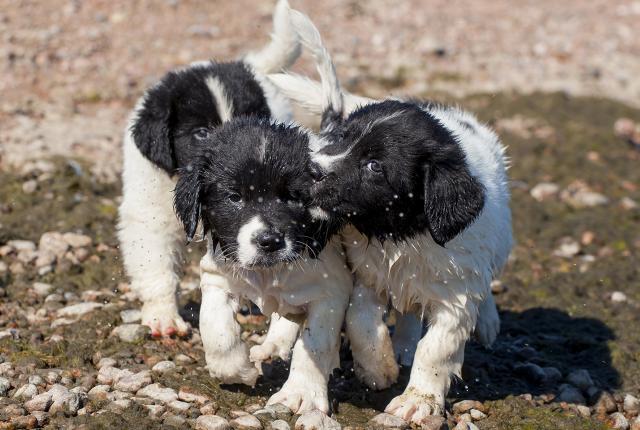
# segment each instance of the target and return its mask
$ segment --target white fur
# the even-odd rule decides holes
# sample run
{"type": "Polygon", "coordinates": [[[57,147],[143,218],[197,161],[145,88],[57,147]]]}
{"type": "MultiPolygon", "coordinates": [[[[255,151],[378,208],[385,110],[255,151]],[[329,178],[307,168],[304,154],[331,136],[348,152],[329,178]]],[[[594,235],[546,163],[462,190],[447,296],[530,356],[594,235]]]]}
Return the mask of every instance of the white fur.
{"type": "Polygon", "coordinates": [[[239,228],[237,239],[238,247],[238,261],[244,266],[251,265],[257,254],[257,248],[254,242],[254,240],[257,234],[265,229],[266,225],[261,221],[260,216],[256,215],[239,228]]]}
{"type": "MultiPolygon", "coordinates": [[[[283,316],[289,314],[306,314],[306,320],[294,347],[289,378],[280,391],[272,396],[268,403],[284,403],[296,413],[317,409],[328,412],[327,385],[330,371],[339,365],[338,351],[341,327],[352,287],[352,276],[346,267],[340,244],[334,239],[325,248],[317,259],[304,258],[291,264],[282,264],[272,268],[248,270],[226,262],[219,249],[215,253],[210,251],[201,259],[201,281],[203,292],[215,289],[220,291],[217,297],[235,298],[208,302],[205,309],[204,296],[201,314],[217,314],[215,325],[224,329],[225,334],[202,332],[208,366],[213,375],[223,382],[241,380],[246,369],[251,367],[249,352],[236,346],[240,343],[240,332],[234,329],[233,315],[237,308],[234,300],[245,299],[252,301],[266,314],[276,312],[283,316]],[[227,369],[223,375],[216,367],[224,362],[227,369]],[[215,336],[215,342],[204,337],[215,336]]],[[[289,323],[285,329],[284,337],[293,331],[295,323],[289,323]]],[[[263,361],[262,351],[256,350],[254,358],[263,361]]]]}
{"type": "MultiPolygon", "coordinates": [[[[153,335],[170,334],[175,331],[182,333],[188,331],[188,326],[178,314],[176,293],[179,277],[177,271],[184,232],[172,209],[175,180],[143,156],[136,146],[130,131],[144,100],[144,96],[139,100],[128,121],[123,141],[124,164],[122,177],[123,183],[123,199],[119,209],[118,235],[126,271],[131,280],[131,287],[143,303],[142,312],[142,323],[151,327],[153,335]]],[[[290,122],[293,116],[289,101],[264,75],[289,67],[299,55],[300,47],[298,37],[289,24],[289,8],[286,0],[279,0],[274,17],[274,31],[271,42],[260,52],[249,55],[245,61],[253,69],[254,75],[263,90],[273,119],[284,122],[290,122]]],[[[213,79],[216,101],[227,100],[219,108],[222,115],[228,116],[233,108],[222,85],[217,85],[213,79]]],[[[201,67],[209,62],[195,62],[190,67],[201,67]]]]}
{"type": "Polygon", "coordinates": [[[259,363],[269,359],[278,357],[284,360],[289,360],[292,348],[298,335],[299,328],[299,324],[282,317],[277,313],[273,313],[266,336],[262,344],[253,346],[250,350],[250,361],[254,363],[259,363]]]}
{"type": "Polygon", "coordinates": [[[213,97],[220,118],[222,123],[229,121],[233,116],[233,109],[234,111],[232,100],[229,98],[225,87],[218,77],[214,76],[210,76],[204,80],[213,97]]]}

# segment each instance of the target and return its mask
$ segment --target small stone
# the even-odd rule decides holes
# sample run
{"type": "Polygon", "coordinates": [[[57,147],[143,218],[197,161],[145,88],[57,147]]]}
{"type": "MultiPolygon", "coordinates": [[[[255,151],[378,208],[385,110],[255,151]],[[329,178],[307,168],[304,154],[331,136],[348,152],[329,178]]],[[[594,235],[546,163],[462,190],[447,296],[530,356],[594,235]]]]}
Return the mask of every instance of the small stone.
{"type": "Polygon", "coordinates": [[[624,411],[632,415],[640,414],[640,400],[634,396],[630,394],[626,394],[623,401],[623,405],[624,411]]]}
{"type": "Polygon", "coordinates": [[[28,415],[26,416],[22,416],[12,417],[10,421],[13,425],[15,429],[35,429],[38,425],[38,420],[32,415],[28,415]]]}
{"type": "Polygon", "coordinates": [[[541,202],[557,195],[560,189],[560,188],[556,183],[542,182],[533,187],[530,191],[530,195],[537,201],[541,202]]]}
{"type": "Polygon", "coordinates": [[[83,393],[76,393],[68,391],[60,393],[57,397],[55,393],[52,398],[53,402],[48,412],[53,415],[58,412],[62,412],[68,416],[75,416],[80,408],[82,407],[86,399],[86,395],[83,393]]]}
{"type": "Polygon", "coordinates": [[[229,423],[235,428],[241,430],[258,430],[262,429],[262,425],[260,421],[253,415],[248,414],[234,419],[229,423]]]}
{"type": "Polygon", "coordinates": [[[260,409],[254,412],[253,411],[253,415],[259,418],[270,420],[274,420],[277,418],[275,413],[271,410],[265,409],[260,409]]]}
{"type": "Polygon", "coordinates": [[[568,375],[566,380],[573,385],[584,391],[585,391],[590,387],[595,385],[589,373],[586,369],[579,369],[572,372],[568,375]]]}
{"type": "Polygon", "coordinates": [[[275,404],[267,405],[266,405],[264,409],[272,411],[275,413],[277,418],[282,419],[287,419],[293,415],[292,411],[286,406],[282,404],[278,403],[275,404]]]}
{"type": "Polygon", "coordinates": [[[237,410],[232,410],[228,413],[231,418],[235,418],[247,415],[249,414],[248,412],[241,410],[239,410],[235,409],[237,410]]]}
{"type": "Polygon", "coordinates": [[[634,419],[630,426],[630,430],[640,430],[640,416],[634,419]]]}
{"type": "Polygon", "coordinates": [[[37,252],[37,256],[35,260],[35,264],[36,268],[42,268],[47,267],[53,265],[56,261],[56,256],[52,253],[48,251],[42,250],[37,252]]]}
{"type": "Polygon", "coordinates": [[[290,426],[289,425],[286,421],[282,420],[276,420],[272,422],[271,422],[270,426],[271,430],[290,430],[290,426]]]}
{"type": "Polygon", "coordinates": [[[8,271],[9,269],[6,263],[2,261],[0,261],[0,273],[4,273],[8,271]]]}
{"type": "Polygon", "coordinates": [[[217,407],[215,403],[211,402],[206,404],[202,406],[199,410],[202,415],[214,415],[217,411],[217,407]]]}
{"type": "Polygon", "coordinates": [[[560,199],[576,209],[588,207],[592,207],[609,204],[609,199],[604,195],[591,190],[584,183],[576,182],[567,187],[567,188],[560,193],[560,199]]]}
{"type": "Polygon", "coordinates": [[[60,258],[64,256],[69,247],[69,246],[64,239],[62,234],[58,232],[47,232],[42,235],[39,242],[39,249],[44,251],[48,251],[60,258]]]}
{"type": "Polygon", "coordinates": [[[571,258],[578,254],[581,250],[580,245],[577,241],[570,237],[564,237],[560,242],[559,246],[553,251],[553,255],[558,257],[565,258],[571,258]]]}
{"type": "Polygon", "coordinates": [[[138,309],[131,309],[129,310],[124,310],[120,312],[120,315],[122,320],[124,324],[140,322],[141,320],[141,311],[138,309]]]}
{"type": "Polygon", "coordinates": [[[184,428],[186,423],[186,419],[178,415],[168,414],[166,414],[164,418],[163,423],[165,426],[169,426],[179,428],[184,428]]]}
{"type": "Polygon", "coordinates": [[[115,412],[120,412],[130,408],[132,405],[132,401],[129,399],[117,399],[110,403],[106,408],[115,412]]]}
{"type": "Polygon", "coordinates": [[[13,398],[25,400],[25,401],[31,399],[38,394],[38,389],[35,384],[29,383],[30,384],[25,384],[18,388],[14,394],[13,398]]]}
{"type": "Polygon", "coordinates": [[[232,428],[228,421],[221,417],[214,415],[202,415],[195,420],[195,426],[196,430],[229,430],[232,428]]]}
{"type": "Polygon", "coordinates": [[[108,398],[108,394],[110,390],[110,386],[108,385],[96,385],[96,386],[90,389],[88,393],[88,398],[91,400],[104,400],[108,398]]]}
{"type": "Polygon", "coordinates": [[[545,375],[545,378],[547,382],[557,382],[561,380],[562,380],[562,374],[559,369],[558,369],[554,367],[544,367],[542,369],[545,375]]]}
{"type": "Polygon", "coordinates": [[[34,291],[38,296],[45,297],[50,293],[53,288],[53,285],[45,283],[37,282],[35,282],[32,286],[32,287],[34,291]]]}
{"type": "Polygon", "coordinates": [[[112,335],[119,337],[121,341],[132,343],[139,342],[147,338],[150,332],[149,327],[138,324],[123,324],[118,326],[113,330],[112,335]]]}
{"type": "Polygon", "coordinates": [[[546,380],[546,374],[544,370],[539,366],[533,363],[522,363],[514,366],[514,372],[518,375],[523,376],[527,380],[532,383],[537,384],[543,384],[546,380]]]}
{"type": "Polygon", "coordinates": [[[6,396],[11,387],[11,383],[7,378],[1,377],[0,378],[0,397],[2,396],[6,396]]]}
{"type": "Polygon", "coordinates": [[[97,381],[102,384],[110,385],[114,383],[119,379],[129,374],[133,374],[129,371],[124,371],[120,369],[110,366],[103,366],[99,371],[97,377],[97,381]]]}
{"type": "Polygon", "coordinates": [[[487,416],[486,414],[474,408],[469,411],[469,413],[471,416],[473,420],[477,421],[485,419],[487,416]]]}
{"type": "Polygon", "coordinates": [[[483,411],[485,410],[484,406],[481,402],[473,400],[463,400],[454,404],[452,410],[455,415],[459,415],[467,412],[472,409],[475,409],[479,411],[483,411]]]}
{"type": "Polygon", "coordinates": [[[297,430],[339,430],[342,428],[339,423],[322,412],[318,410],[312,410],[304,413],[297,419],[294,428],[297,430]]]}
{"type": "Polygon", "coordinates": [[[38,188],[38,184],[37,180],[33,179],[32,179],[24,182],[23,181],[22,188],[23,192],[27,194],[31,194],[35,192],[38,188]]]}
{"type": "Polygon", "coordinates": [[[587,418],[591,416],[591,412],[590,408],[584,405],[576,405],[576,409],[580,416],[587,418]]]}
{"type": "Polygon", "coordinates": [[[38,385],[44,385],[45,383],[44,379],[39,375],[35,374],[37,375],[33,375],[29,376],[28,382],[31,384],[38,385]]]}
{"type": "Polygon", "coordinates": [[[615,303],[622,303],[627,301],[628,299],[625,293],[618,291],[614,291],[611,295],[611,301],[615,303]]]}
{"type": "Polygon", "coordinates": [[[174,400],[174,401],[169,402],[167,406],[172,410],[177,413],[186,413],[189,409],[191,405],[189,403],[178,400],[174,400]]]}
{"type": "Polygon", "coordinates": [[[147,386],[139,390],[136,394],[138,396],[143,396],[152,398],[161,402],[167,403],[178,399],[177,393],[172,389],[163,387],[156,383],[147,386]]]}
{"type": "Polygon", "coordinates": [[[155,364],[152,368],[153,371],[161,373],[164,373],[168,371],[172,370],[176,368],[176,366],[174,362],[165,360],[166,361],[161,361],[155,364]]]}
{"type": "Polygon", "coordinates": [[[208,396],[195,392],[192,388],[188,387],[181,387],[178,393],[178,398],[186,402],[194,402],[201,405],[206,403],[211,400],[208,396]]]}
{"type": "Polygon", "coordinates": [[[57,312],[58,317],[76,317],[81,316],[94,310],[103,307],[103,305],[99,303],[91,302],[84,302],[60,308],[57,312]]]}
{"type": "Polygon", "coordinates": [[[630,198],[625,196],[620,201],[620,206],[624,209],[629,211],[637,209],[640,205],[634,200],[630,198]]]}
{"type": "Polygon", "coordinates": [[[580,390],[568,384],[564,384],[560,386],[559,393],[556,400],[560,402],[564,402],[574,404],[584,404],[586,401],[580,390]]]}
{"type": "Polygon", "coordinates": [[[507,291],[507,287],[504,285],[502,281],[496,279],[492,281],[490,285],[492,293],[497,295],[503,293],[507,291]]]}
{"type": "Polygon", "coordinates": [[[600,415],[603,415],[617,411],[617,406],[616,402],[614,398],[610,393],[606,391],[602,391],[599,396],[597,401],[594,407],[596,412],[600,415]]]}
{"type": "Polygon", "coordinates": [[[86,235],[69,232],[62,235],[63,239],[70,247],[74,248],[78,248],[90,246],[92,243],[92,238],[86,235]]]}
{"type": "Polygon", "coordinates": [[[117,365],[117,361],[114,359],[110,357],[103,357],[105,358],[101,358],[96,366],[97,369],[101,369],[104,367],[114,367],[117,365]]]}
{"type": "MultiPolygon", "coordinates": [[[[36,251],[37,248],[35,243],[27,240],[12,240],[7,242],[7,246],[11,249],[19,252],[27,250],[32,251],[36,251]]],[[[3,253],[3,255],[7,255],[9,253],[3,253]]]]}
{"type": "Polygon", "coordinates": [[[36,418],[38,427],[44,427],[45,424],[47,424],[49,416],[47,412],[39,411],[35,411],[31,414],[36,418]]]}
{"type": "Polygon", "coordinates": [[[410,427],[407,422],[401,418],[387,413],[381,413],[372,418],[369,422],[370,427],[377,427],[399,429],[406,429],[410,427]]]}
{"type": "MultiPolygon", "coordinates": [[[[421,422],[421,428],[424,430],[440,430],[446,427],[446,421],[444,417],[440,416],[429,416],[423,418],[421,422]]],[[[471,423],[467,423],[468,427],[471,423]]]]}
{"type": "Polygon", "coordinates": [[[149,412],[149,416],[153,418],[158,418],[164,413],[166,409],[165,407],[161,405],[150,404],[148,405],[144,405],[144,406],[149,412]]]}
{"type": "Polygon", "coordinates": [[[609,417],[608,422],[610,426],[614,429],[619,430],[628,430],[630,426],[627,419],[622,413],[618,412],[613,412],[609,417]]]}
{"type": "Polygon", "coordinates": [[[138,391],[143,387],[152,383],[150,372],[151,371],[145,370],[140,372],[120,378],[118,380],[114,385],[115,389],[127,392],[133,393],[138,391]]]}
{"type": "Polygon", "coordinates": [[[174,359],[175,363],[176,363],[180,365],[187,365],[193,363],[193,359],[190,357],[184,354],[178,354],[174,359]]]}

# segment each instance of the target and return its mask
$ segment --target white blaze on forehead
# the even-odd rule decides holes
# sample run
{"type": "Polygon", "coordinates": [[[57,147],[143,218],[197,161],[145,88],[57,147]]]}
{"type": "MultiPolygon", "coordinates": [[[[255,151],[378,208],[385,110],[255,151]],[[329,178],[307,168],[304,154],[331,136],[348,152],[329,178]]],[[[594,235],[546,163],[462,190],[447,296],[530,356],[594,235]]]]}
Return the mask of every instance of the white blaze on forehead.
{"type": "Polygon", "coordinates": [[[250,265],[257,256],[257,248],[253,241],[257,234],[267,228],[261,219],[259,215],[253,217],[239,229],[237,238],[238,248],[238,261],[243,265],[250,265]]]}
{"type": "Polygon", "coordinates": [[[317,152],[311,153],[311,159],[320,166],[323,170],[327,171],[331,171],[331,166],[337,161],[341,160],[348,156],[352,149],[349,146],[344,152],[337,154],[332,155],[324,154],[317,152]]]}
{"type": "Polygon", "coordinates": [[[313,207],[308,209],[308,211],[313,219],[320,220],[327,220],[329,219],[329,215],[326,211],[319,207],[313,207]]]}
{"type": "Polygon", "coordinates": [[[219,115],[223,123],[229,121],[233,115],[233,104],[231,100],[228,96],[225,87],[218,77],[210,76],[204,80],[212,95],[219,115]]]}

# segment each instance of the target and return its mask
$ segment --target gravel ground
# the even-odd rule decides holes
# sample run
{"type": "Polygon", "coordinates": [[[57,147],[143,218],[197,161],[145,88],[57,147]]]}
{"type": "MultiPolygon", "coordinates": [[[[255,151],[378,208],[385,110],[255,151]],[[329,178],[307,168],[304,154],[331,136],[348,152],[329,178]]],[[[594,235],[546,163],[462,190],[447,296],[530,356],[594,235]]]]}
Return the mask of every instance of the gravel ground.
{"type": "MultiPolygon", "coordinates": [[[[619,1],[514,2],[426,1],[317,2],[292,0],[293,6],[309,12],[322,31],[337,61],[339,74],[350,89],[374,96],[397,94],[427,95],[466,106],[495,127],[509,147],[516,246],[504,277],[493,285],[504,329],[491,351],[469,343],[463,377],[450,392],[446,417],[433,421],[433,428],[470,429],[640,429],[640,233],[640,151],[640,109],[640,64],[640,42],[633,32],[640,16],[640,3],[619,1]]],[[[138,303],[130,293],[119,258],[114,231],[119,194],[120,138],[126,115],[143,89],[171,67],[207,57],[231,58],[261,44],[270,25],[271,2],[119,1],[0,1],[0,68],[2,72],[0,110],[0,429],[46,428],[259,428],[270,429],[307,428],[317,425],[351,428],[404,428],[407,424],[380,413],[388,401],[403,389],[409,369],[403,369],[400,382],[387,391],[370,392],[355,380],[348,346],[341,351],[342,363],[331,383],[335,423],[313,414],[299,417],[282,408],[264,408],[265,400],[285,381],[287,362],[268,363],[256,389],[218,385],[207,376],[198,328],[197,247],[188,251],[181,291],[181,309],[194,328],[191,338],[153,340],[139,323],[138,303]]],[[[260,343],[267,322],[263,316],[245,313],[239,317],[247,342],[260,343]]]]}

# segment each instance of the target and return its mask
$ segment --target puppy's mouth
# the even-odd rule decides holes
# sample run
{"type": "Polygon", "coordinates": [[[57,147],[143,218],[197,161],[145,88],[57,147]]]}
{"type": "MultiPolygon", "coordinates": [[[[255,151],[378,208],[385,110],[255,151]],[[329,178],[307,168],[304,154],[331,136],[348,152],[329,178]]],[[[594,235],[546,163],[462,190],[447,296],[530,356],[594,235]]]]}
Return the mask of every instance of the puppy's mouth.
{"type": "Polygon", "coordinates": [[[241,265],[248,269],[271,268],[278,265],[293,262],[301,256],[295,252],[288,252],[286,253],[279,253],[280,255],[264,254],[266,255],[257,255],[250,261],[241,265]]]}

